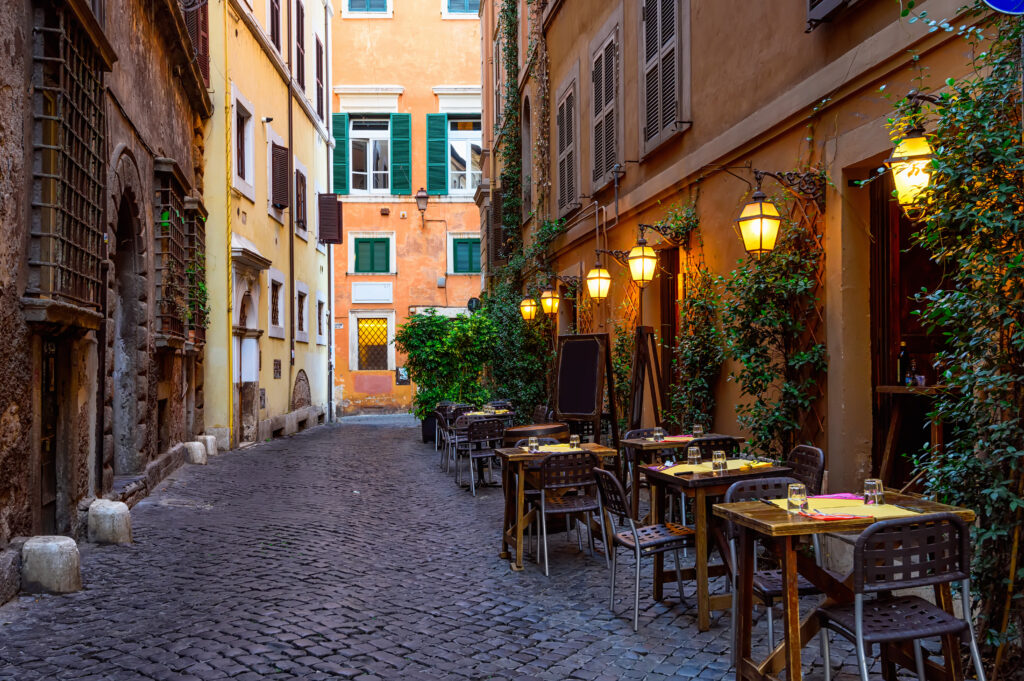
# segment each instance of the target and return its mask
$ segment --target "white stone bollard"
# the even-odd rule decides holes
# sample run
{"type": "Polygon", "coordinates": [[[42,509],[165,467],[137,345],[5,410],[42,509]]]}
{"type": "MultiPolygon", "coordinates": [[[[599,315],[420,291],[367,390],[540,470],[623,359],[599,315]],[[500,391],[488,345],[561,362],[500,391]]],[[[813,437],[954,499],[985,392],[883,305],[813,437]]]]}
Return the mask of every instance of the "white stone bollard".
{"type": "Polygon", "coordinates": [[[185,444],[188,457],[188,462],[194,464],[203,465],[207,465],[207,450],[205,444],[201,442],[189,442],[185,444]]]}
{"type": "Polygon", "coordinates": [[[218,454],[218,446],[216,437],[212,435],[202,435],[198,437],[198,441],[202,442],[206,446],[206,451],[208,458],[218,454]]]}
{"type": "Polygon", "coordinates": [[[104,544],[128,544],[132,542],[131,529],[131,518],[128,506],[123,502],[104,499],[98,499],[89,506],[88,517],[88,537],[90,542],[104,544]]]}
{"type": "Polygon", "coordinates": [[[80,559],[76,542],[69,537],[59,536],[36,536],[27,540],[22,548],[22,589],[31,592],[69,593],[81,589],[80,559]]]}

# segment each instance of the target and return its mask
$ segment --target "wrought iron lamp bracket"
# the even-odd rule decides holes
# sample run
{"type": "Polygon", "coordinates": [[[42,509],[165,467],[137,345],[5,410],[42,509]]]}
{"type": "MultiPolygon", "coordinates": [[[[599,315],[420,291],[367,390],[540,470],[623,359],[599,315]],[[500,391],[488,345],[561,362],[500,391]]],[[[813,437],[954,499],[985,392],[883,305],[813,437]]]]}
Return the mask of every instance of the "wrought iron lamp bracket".
{"type": "Polygon", "coordinates": [[[610,256],[620,265],[624,267],[628,267],[628,251],[621,250],[599,249],[595,249],[595,251],[598,255],[605,254],[610,256]]]}
{"type": "Polygon", "coordinates": [[[788,190],[800,198],[815,202],[819,207],[823,208],[825,199],[825,177],[821,170],[817,170],[801,172],[795,171],[776,172],[752,169],[756,183],[756,191],[760,192],[764,177],[771,177],[788,190]]]}

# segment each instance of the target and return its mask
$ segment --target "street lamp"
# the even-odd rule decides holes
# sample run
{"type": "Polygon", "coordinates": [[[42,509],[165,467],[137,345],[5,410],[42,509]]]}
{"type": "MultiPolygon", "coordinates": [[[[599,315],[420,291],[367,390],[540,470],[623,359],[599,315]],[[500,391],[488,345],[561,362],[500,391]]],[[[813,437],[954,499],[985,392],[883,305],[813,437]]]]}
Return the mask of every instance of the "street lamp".
{"type": "Polygon", "coordinates": [[[609,271],[602,266],[599,258],[593,267],[586,276],[587,287],[591,298],[597,302],[600,302],[608,297],[611,281],[609,271]]]}
{"type": "Polygon", "coordinates": [[[897,144],[890,158],[885,161],[885,165],[891,170],[897,196],[897,201],[905,211],[918,207],[920,197],[930,182],[931,174],[931,161],[933,157],[933,151],[921,127],[917,126],[908,128],[903,137],[897,144]]]}
{"type": "Polygon", "coordinates": [[[527,321],[531,321],[536,317],[537,309],[537,302],[531,297],[527,297],[522,300],[519,307],[523,319],[527,321]]]}
{"type": "Polygon", "coordinates": [[[642,289],[653,280],[657,262],[657,257],[653,248],[649,247],[642,232],[636,244],[630,251],[627,257],[631,278],[642,289]]]}
{"type": "Polygon", "coordinates": [[[745,250],[750,254],[758,257],[774,249],[781,223],[780,214],[776,206],[772,203],[758,186],[750,202],[744,206],[739,217],[736,221],[745,250]]]}
{"type": "Polygon", "coordinates": [[[425,227],[425,211],[427,207],[428,199],[428,192],[422,187],[415,193],[415,199],[417,207],[421,214],[421,227],[425,227]]]}
{"type": "Polygon", "coordinates": [[[542,309],[545,314],[552,315],[557,313],[560,300],[558,294],[550,287],[542,291],[540,300],[542,309]]]}

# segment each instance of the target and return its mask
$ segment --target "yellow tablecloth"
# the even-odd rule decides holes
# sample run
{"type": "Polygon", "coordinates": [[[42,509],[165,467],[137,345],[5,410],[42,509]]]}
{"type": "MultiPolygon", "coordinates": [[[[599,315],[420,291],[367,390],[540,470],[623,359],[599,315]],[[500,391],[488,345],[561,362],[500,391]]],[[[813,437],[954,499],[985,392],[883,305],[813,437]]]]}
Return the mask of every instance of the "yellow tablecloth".
{"type": "MultiPolygon", "coordinates": [[[[916,516],[921,514],[889,504],[879,505],[869,505],[861,501],[846,499],[822,499],[808,498],[808,511],[813,513],[819,511],[826,515],[835,514],[871,516],[877,519],[884,519],[916,516]]],[[[784,510],[788,508],[787,499],[778,499],[771,502],[784,510]]]]}
{"type": "Polygon", "coordinates": [[[509,410],[496,410],[493,414],[489,414],[483,411],[478,411],[468,412],[464,415],[480,416],[485,415],[492,415],[497,416],[509,414],[509,410]]]}
{"type": "MultiPolygon", "coordinates": [[[[546,445],[540,446],[538,451],[542,453],[556,453],[572,451],[584,451],[583,448],[574,449],[568,444],[557,444],[555,445],[546,445]]],[[[523,446],[519,448],[523,451],[529,451],[527,446],[523,446]]]]}
{"type": "MultiPolygon", "coordinates": [[[[678,464],[660,471],[666,474],[671,475],[682,473],[708,473],[712,472],[712,464],[709,462],[696,465],[691,465],[687,463],[678,464]]],[[[760,462],[743,459],[727,459],[726,464],[726,470],[739,470],[745,468],[759,468],[774,465],[769,462],[760,462]]]]}

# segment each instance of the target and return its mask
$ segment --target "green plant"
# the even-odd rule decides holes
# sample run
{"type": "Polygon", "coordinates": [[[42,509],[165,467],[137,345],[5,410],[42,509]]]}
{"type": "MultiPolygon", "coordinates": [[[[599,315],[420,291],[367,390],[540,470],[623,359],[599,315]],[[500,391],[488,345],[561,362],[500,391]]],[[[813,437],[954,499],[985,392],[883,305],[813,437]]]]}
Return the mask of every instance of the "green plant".
{"type": "Polygon", "coordinates": [[[690,250],[690,236],[699,229],[699,219],[695,201],[684,205],[674,204],[669,207],[664,218],[661,222],[667,229],[670,235],[670,240],[681,246],[686,250],[690,250]]]}
{"type": "Polygon", "coordinates": [[[611,351],[613,381],[615,386],[619,428],[623,432],[628,428],[629,418],[629,407],[631,399],[631,388],[632,366],[635,341],[634,329],[622,322],[614,320],[614,338],[611,351]]]}
{"type": "Polygon", "coordinates": [[[825,344],[803,342],[808,320],[815,312],[815,272],[820,253],[816,239],[791,220],[785,219],[781,227],[776,248],[759,259],[752,257],[742,259],[725,282],[724,322],[728,353],[740,366],[729,378],[739,381],[741,394],[749,400],[736,407],[739,423],[751,433],[750,445],[755,451],[781,459],[794,446],[805,414],[811,408],[819,373],[826,368],[825,344]]]}
{"type": "MultiPolygon", "coordinates": [[[[1021,143],[1021,95],[1023,19],[988,15],[981,28],[959,28],[971,45],[974,56],[972,74],[961,80],[950,79],[929,112],[922,112],[905,99],[899,102],[889,128],[897,140],[909,124],[927,118],[934,151],[930,188],[923,194],[915,242],[947,271],[941,289],[920,294],[923,321],[942,334],[944,347],[935,358],[940,382],[949,387],[937,395],[932,418],[946,423],[946,441],[939,456],[923,454],[916,459],[928,493],[942,501],[974,509],[980,519],[973,527],[974,541],[972,586],[977,597],[979,629],[987,634],[988,643],[1014,647],[1009,656],[1019,659],[1024,622],[1024,539],[1021,535],[1024,477],[1024,197],[1024,150],[1021,143]]],[[[929,20],[932,30],[951,30],[948,23],[929,20]]],[[[972,8],[978,15],[986,8],[977,1],[972,8]]],[[[926,20],[922,11],[915,18],[926,20]]]]}
{"type": "Polygon", "coordinates": [[[522,237],[519,227],[522,217],[522,168],[520,95],[519,86],[519,25],[518,0],[502,0],[497,21],[501,42],[501,56],[505,71],[505,82],[501,85],[503,92],[503,100],[500,139],[498,143],[498,155],[501,166],[500,180],[502,192],[502,224],[505,228],[506,250],[514,251],[521,247],[522,237]]]}
{"type": "Polygon", "coordinates": [[[668,410],[666,420],[684,429],[698,423],[710,432],[715,402],[714,386],[724,359],[724,340],[719,318],[721,305],[720,278],[713,276],[702,266],[689,277],[686,295],[679,303],[679,317],[682,321],[673,352],[673,382],[668,391],[668,410]]]}

